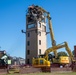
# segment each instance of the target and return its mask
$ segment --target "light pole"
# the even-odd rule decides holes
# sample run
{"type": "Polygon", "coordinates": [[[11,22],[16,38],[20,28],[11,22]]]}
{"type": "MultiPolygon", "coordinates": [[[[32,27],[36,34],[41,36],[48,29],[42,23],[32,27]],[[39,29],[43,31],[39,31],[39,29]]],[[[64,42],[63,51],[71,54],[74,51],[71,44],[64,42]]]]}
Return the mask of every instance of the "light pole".
{"type": "MultiPolygon", "coordinates": [[[[27,33],[23,30],[20,31],[25,34],[27,33]]],[[[26,62],[26,58],[25,59],[25,64],[26,62]]],[[[26,57],[26,55],[24,56],[26,57]]],[[[25,50],[26,52],[26,49],[25,50]]]]}

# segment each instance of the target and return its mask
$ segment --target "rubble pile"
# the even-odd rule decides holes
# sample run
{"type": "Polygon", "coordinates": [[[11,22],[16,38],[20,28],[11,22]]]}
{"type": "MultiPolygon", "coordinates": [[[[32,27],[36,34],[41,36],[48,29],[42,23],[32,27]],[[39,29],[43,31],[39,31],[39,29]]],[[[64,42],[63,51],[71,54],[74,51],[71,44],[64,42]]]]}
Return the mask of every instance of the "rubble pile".
{"type": "Polygon", "coordinates": [[[42,9],[41,11],[39,7],[40,6],[35,5],[37,6],[33,5],[28,7],[28,12],[30,16],[31,19],[38,20],[42,20],[44,18],[43,13],[42,9]]]}

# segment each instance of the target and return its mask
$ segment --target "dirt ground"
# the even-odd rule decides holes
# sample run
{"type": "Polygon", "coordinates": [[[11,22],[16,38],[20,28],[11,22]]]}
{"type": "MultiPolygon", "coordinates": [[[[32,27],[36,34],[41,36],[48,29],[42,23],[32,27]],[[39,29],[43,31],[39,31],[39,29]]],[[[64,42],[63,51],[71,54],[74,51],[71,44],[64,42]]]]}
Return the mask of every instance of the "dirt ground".
{"type": "Polygon", "coordinates": [[[8,73],[7,72],[7,70],[5,69],[0,69],[0,75],[8,73]]]}
{"type": "MultiPolygon", "coordinates": [[[[23,67],[21,68],[20,69],[20,74],[22,74],[33,73],[37,73],[42,72],[40,68],[27,67],[23,67]]],[[[51,68],[51,72],[72,72],[71,69],[72,68],[51,68]]],[[[0,75],[5,74],[7,74],[7,69],[0,69],[0,75]]]]}
{"type": "MultiPolygon", "coordinates": [[[[29,67],[25,68],[27,67],[22,67],[24,68],[20,68],[20,74],[32,73],[41,72],[41,69],[37,68],[29,67]]],[[[7,74],[7,69],[0,69],[0,75],[5,74],[7,74]]]]}

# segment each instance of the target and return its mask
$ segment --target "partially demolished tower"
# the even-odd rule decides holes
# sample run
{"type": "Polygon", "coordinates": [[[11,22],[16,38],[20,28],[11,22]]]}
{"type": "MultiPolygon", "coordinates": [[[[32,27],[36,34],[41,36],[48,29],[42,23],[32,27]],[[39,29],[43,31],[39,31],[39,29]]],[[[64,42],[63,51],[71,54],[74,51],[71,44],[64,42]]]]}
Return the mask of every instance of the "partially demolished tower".
{"type": "Polygon", "coordinates": [[[34,57],[38,57],[39,54],[44,54],[44,53],[46,49],[46,26],[45,17],[43,13],[38,6],[32,5],[33,6],[29,6],[28,9],[26,16],[26,64],[31,64],[32,62],[32,58],[34,57]]]}

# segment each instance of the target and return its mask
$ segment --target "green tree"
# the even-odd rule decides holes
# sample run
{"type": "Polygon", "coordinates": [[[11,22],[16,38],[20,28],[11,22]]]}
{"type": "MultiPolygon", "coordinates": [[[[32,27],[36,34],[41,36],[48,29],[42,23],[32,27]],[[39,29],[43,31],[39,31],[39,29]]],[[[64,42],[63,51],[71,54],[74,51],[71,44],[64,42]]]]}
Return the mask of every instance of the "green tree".
{"type": "Polygon", "coordinates": [[[74,49],[72,52],[74,56],[74,49]]]}
{"type": "Polygon", "coordinates": [[[68,56],[66,52],[60,51],[62,52],[58,52],[57,54],[59,59],[60,56],[68,56]]]}

